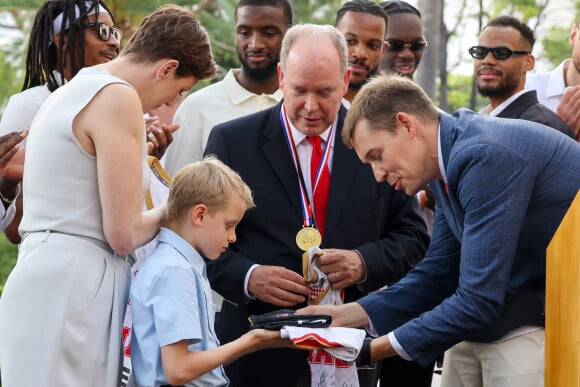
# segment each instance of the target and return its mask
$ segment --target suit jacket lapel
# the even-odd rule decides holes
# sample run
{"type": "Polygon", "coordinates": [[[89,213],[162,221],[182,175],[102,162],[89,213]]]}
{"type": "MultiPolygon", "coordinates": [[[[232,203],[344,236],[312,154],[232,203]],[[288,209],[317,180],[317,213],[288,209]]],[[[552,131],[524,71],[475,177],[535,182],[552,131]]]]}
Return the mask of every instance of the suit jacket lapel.
{"type": "Polygon", "coordinates": [[[351,189],[353,180],[356,178],[358,171],[362,166],[361,162],[353,151],[347,148],[342,141],[341,135],[346,109],[341,106],[335,139],[330,186],[327,216],[325,226],[325,235],[330,235],[337,225],[342,209],[348,206],[347,199],[351,189]]]}
{"type": "Polygon", "coordinates": [[[536,92],[535,90],[531,90],[525,93],[524,93],[517,98],[498,114],[497,117],[508,118],[516,118],[520,117],[525,110],[530,106],[538,102],[536,92]]]}
{"type": "Polygon", "coordinates": [[[280,113],[282,101],[272,111],[265,129],[264,134],[265,138],[262,149],[266,159],[270,164],[280,183],[284,188],[290,201],[297,212],[302,216],[302,212],[300,202],[300,190],[296,170],[293,164],[288,145],[284,135],[282,125],[280,119],[280,113]]]}
{"type": "Polygon", "coordinates": [[[453,140],[455,127],[454,117],[444,113],[440,113],[439,138],[442,156],[443,160],[442,161],[443,167],[447,175],[447,167],[451,150],[453,144],[453,140]]]}
{"type": "Polygon", "coordinates": [[[448,168],[448,164],[452,147],[459,134],[460,129],[458,128],[456,119],[458,113],[455,114],[456,117],[444,113],[440,114],[439,138],[441,149],[441,153],[443,160],[443,167],[447,176],[448,188],[444,188],[444,182],[440,181],[431,184],[436,200],[440,202],[450,228],[458,240],[462,241],[462,228],[459,224],[459,217],[462,217],[462,210],[457,196],[455,192],[456,187],[454,183],[457,177],[450,174],[448,168]]]}

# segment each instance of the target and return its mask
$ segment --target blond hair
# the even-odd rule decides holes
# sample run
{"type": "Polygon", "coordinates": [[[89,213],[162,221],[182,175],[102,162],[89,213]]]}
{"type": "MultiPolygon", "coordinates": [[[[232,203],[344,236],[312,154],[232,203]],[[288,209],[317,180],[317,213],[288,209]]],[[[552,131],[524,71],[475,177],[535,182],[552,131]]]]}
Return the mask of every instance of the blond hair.
{"type": "Polygon", "coordinates": [[[246,209],[254,207],[254,203],[251,190],[238,174],[222,162],[213,156],[209,156],[200,161],[189,164],[181,168],[174,177],[170,188],[167,207],[169,221],[182,221],[190,208],[196,205],[203,204],[207,206],[210,211],[218,211],[226,208],[234,195],[238,195],[246,204],[246,209]]]}
{"type": "Polygon", "coordinates": [[[368,122],[371,129],[376,130],[396,131],[396,113],[403,112],[415,116],[425,123],[439,120],[439,111],[421,87],[408,78],[398,75],[382,73],[371,80],[358,92],[351,105],[346,116],[342,132],[342,138],[347,147],[352,147],[352,138],[354,134],[355,126],[359,121],[364,120],[368,122]]]}

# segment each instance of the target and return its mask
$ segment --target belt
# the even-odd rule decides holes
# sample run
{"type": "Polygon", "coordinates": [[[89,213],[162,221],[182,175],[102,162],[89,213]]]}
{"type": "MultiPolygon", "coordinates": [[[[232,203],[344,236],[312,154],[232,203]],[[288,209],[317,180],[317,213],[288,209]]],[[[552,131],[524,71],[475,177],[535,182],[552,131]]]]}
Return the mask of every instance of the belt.
{"type": "Polygon", "coordinates": [[[82,235],[66,233],[61,232],[52,230],[44,230],[40,231],[22,232],[22,240],[29,236],[33,234],[46,234],[45,241],[51,233],[67,235],[81,239],[82,239],[103,249],[113,253],[113,249],[111,247],[107,242],[94,238],[82,235]]]}

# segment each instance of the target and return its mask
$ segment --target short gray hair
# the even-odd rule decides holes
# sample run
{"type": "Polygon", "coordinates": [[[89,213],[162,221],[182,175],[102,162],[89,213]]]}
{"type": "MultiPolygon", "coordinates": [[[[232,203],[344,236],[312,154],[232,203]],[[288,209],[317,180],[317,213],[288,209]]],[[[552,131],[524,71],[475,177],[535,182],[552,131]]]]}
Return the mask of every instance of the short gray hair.
{"type": "Polygon", "coordinates": [[[299,24],[290,28],[286,33],[281,46],[280,60],[280,64],[283,71],[286,71],[286,63],[289,52],[292,46],[298,39],[303,38],[310,40],[314,39],[319,42],[324,36],[328,37],[338,52],[340,60],[341,76],[345,76],[348,66],[348,50],[345,38],[341,32],[331,25],[319,25],[307,23],[305,24],[299,24]]]}

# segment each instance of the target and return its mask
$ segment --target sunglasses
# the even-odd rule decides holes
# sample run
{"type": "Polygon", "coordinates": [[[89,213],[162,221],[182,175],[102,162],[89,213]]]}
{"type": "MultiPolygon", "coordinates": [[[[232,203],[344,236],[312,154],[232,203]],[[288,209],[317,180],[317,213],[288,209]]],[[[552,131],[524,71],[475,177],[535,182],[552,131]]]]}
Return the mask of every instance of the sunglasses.
{"type": "Polygon", "coordinates": [[[88,23],[83,26],[86,28],[96,27],[98,34],[99,38],[103,41],[108,41],[112,35],[117,42],[121,42],[122,32],[117,28],[110,26],[103,22],[91,22],[93,23],[88,23]]]}
{"type": "Polygon", "coordinates": [[[391,52],[398,52],[403,51],[405,47],[408,47],[411,51],[416,53],[423,51],[427,47],[428,43],[424,41],[418,42],[409,43],[405,43],[401,41],[386,41],[387,45],[387,50],[391,52]]]}
{"type": "Polygon", "coordinates": [[[468,49],[470,55],[475,59],[484,59],[491,50],[494,58],[498,60],[506,60],[513,55],[527,55],[531,53],[528,51],[515,51],[503,46],[499,47],[490,48],[483,46],[474,46],[468,49]]]}

